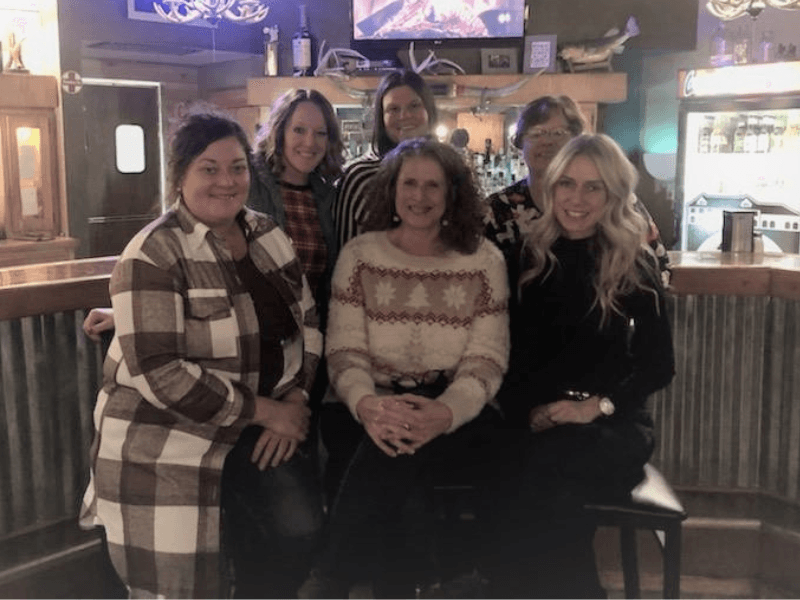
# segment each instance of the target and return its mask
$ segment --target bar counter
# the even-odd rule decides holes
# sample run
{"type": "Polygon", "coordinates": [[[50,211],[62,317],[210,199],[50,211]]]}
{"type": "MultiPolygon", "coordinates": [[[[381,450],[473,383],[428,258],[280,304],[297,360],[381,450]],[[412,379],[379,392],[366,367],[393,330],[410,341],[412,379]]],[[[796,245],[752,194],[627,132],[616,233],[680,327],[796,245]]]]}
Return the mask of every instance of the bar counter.
{"type": "Polygon", "coordinates": [[[800,254],[784,254],[741,252],[717,252],[669,252],[670,260],[673,267],[672,292],[680,295],[705,294],[743,296],[768,296],[792,300],[800,300],[800,254]]]}

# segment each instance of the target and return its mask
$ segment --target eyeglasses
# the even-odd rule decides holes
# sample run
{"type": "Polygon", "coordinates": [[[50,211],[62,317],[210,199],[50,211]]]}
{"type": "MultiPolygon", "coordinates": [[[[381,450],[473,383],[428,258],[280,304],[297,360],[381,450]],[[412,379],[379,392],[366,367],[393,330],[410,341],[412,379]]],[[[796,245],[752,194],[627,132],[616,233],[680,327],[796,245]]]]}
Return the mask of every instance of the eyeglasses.
{"type": "Polygon", "coordinates": [[[524,140],[536,142],[548,136],[556,141],[561,141],[572,135],[569,130],[562,128],[551,129],[539,128],[534,128],[522,135],[524,140]]]}

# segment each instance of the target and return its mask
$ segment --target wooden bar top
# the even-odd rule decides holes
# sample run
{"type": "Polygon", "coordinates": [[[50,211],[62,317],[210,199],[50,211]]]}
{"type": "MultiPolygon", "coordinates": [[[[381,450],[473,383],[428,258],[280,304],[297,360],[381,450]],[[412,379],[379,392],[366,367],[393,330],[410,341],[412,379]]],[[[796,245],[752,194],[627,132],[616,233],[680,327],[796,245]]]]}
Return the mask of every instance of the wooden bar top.
{"type": "MultiPolygon", "coordinates": [[[[679,295],[768,296],[792,300],[800,300],[800,254],[714,252],[669,252],[673,273],[669,292],[679,295]]],[[[104,257],[21,266],[0,269],[0,320],[99,306],[109,306],[108,280],[118,257],[104,257]]]]}
{"type": "Polygon", "coordinates": [[[46,314],[85,308],[110,306],[108,283],[110,275],[117,260],[115,256],[56,262],[5,268],[0,269],[0,321],[42,314],[46,314]]]}
{"type": "Polygon", "coordinates": [[[770,296],[791,300],[800,300],[800,255],[794,254],[711,251],[713,252],[669,252],[673,272],[670,291],[679,295],[698,295],[770,296]]]}

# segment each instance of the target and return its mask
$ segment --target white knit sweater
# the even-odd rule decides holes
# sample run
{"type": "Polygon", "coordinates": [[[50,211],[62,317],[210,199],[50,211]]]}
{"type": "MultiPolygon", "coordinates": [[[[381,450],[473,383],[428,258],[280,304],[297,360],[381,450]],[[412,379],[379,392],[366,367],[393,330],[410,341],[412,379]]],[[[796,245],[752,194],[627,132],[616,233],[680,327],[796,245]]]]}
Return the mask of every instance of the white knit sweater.
{"type": "Polygon", "coordinates": [[[453,413],[452,431],[474,418],[497,391],[506,370],[509,350],[508,289],[505,264],[501,252],[491,243],[483,239],[477,251],[469,256],[453,251],[441,257],[421,257],[408,254],[393,245],[385,232],[371,232],[355,238],[342,249],[334,272],[326,344],[330,381],[338,397],[346,403],[356,418],[356,405],[364,396],[376,393],[376,386],[391,387],[391,381],[431,381],[443,370],[451,383],[438,400],[446,403],[453,413]]]}

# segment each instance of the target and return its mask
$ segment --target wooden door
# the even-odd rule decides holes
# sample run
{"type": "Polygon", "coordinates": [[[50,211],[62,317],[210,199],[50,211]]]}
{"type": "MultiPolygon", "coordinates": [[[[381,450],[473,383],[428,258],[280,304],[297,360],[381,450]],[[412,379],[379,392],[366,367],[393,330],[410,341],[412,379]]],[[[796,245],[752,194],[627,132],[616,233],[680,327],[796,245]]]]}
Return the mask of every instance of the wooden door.
{"type": "Polygon", "coordinates": [[[162,211],[162,144],[160,132],[160,87],[156,84],[142,85],[125,82],[92,82],[83,86],[77,95],[64,95],[65,152],[71,237],[79,238],[78,258],[119,254],[133,235],[162,211]]]}

